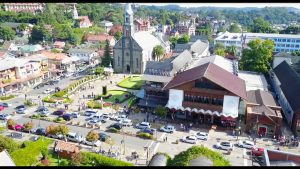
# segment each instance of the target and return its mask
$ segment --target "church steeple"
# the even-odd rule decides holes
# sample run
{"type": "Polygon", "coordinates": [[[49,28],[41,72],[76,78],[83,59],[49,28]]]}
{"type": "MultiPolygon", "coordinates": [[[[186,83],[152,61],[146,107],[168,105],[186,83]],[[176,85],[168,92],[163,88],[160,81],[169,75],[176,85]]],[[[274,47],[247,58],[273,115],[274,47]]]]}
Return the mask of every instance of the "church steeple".
{"type": "Polygon", "coordinates": [[[78,13],[75,5],[74,3],[73,10],[73,19],[78,19],[78,13]]]}
{"type": "Polygon", "coordinates": [[[124,14],[124,19],[123,34],[124,37],[129,37],[135,32],[133,32],[134,30],[133,25],[134,27],[133,20],[133,11],[131,7],[131,4],[126,4],[124,14]]]}

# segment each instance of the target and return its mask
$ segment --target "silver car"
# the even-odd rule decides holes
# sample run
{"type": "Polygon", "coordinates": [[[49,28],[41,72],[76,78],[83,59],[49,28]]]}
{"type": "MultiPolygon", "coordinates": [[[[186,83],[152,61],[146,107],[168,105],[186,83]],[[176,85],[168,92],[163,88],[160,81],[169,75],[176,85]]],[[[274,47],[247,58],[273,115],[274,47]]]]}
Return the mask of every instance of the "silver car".
{"type": "Polygon", "coordinates": [[[182,138],[181,141],[186,143],[195,144],[197,143],[197,137],[195,136],[186,136],[182,138]]]}

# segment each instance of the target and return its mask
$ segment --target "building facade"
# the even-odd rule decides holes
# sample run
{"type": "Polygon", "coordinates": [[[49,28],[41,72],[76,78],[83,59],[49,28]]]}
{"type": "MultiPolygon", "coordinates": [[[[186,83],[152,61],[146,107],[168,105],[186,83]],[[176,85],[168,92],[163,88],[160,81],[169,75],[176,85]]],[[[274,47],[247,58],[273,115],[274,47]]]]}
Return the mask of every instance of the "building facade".
{"type": "Polygon", "coordinates": [[[4,8],[6,11],[19,12],[32,12],[30,13],[42,12],[44,10],[44,6],[43,3],[4,3],[4,8]]]}

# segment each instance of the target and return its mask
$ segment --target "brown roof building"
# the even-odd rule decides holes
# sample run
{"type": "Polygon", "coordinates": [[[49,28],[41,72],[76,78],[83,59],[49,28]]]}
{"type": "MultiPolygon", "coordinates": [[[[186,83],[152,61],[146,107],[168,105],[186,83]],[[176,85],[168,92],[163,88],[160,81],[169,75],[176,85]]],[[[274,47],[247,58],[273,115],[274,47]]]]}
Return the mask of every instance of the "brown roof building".
{"type": "Polygon", "coordinates": [[[173,116],[180,118],[198,120],[203,123],[206,123],[220,125],[229,124],[235,126],[236,117],[238,117],[240,104],[242,104],[241,99],[246,99],[246,92],[245,81],[222,68],[212,63],[207,63],[177,74],[171,81],[164,86],[163,90],[169,90],[169,99],[166,107],[170,109],[169,113],[173,116]]]}
{"type": "Polygon", "coordinates": [[[56,141],[54,146],[55,152],[57,152],[58,153],[60,157],[70,159],[76,154],[79,153],[79,149],[78,146],[72,143],[70,143],[62,141],[56,141]]]}
{"type": "Polygon", "coordinates": [[[114,36],[116,32],[121,32],[122,34],[123,30],[123,26],[121,25],[113,25],[109,32],[110,35],[114,36]]]}
{"type": "Polygon", "coordinates": [[[251,132],[249,131],[253,131],[259,135],[265,135],[273,137],[274,135],[277,136],[281,135],[280,127],[282,123],[281,107],[277,105],[271,93],[267,92],[268,91],[256,90],[247,91],[246,117],[245,121],[246,125],[246,131],[251,132]]]}
{"type": "Polygon", "coordinates": [[[111,36],[106,34],[101,33],[103,34],[87,34],[84,39],[86,41],[92,43],[96,43],[98,42],[105,43],[106,39],[107,41],[108,39],[110,46],[114,46],[116,41],[114,37],[115,36],[111,36]]]}

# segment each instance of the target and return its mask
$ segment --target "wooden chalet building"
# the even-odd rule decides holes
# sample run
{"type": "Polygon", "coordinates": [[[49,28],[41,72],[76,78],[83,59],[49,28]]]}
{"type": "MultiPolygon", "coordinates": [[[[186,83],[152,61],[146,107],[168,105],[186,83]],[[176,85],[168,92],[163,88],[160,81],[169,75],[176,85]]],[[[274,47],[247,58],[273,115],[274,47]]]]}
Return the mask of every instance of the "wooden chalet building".
{"type": "Polygon", "coordinates": [[[201,123],[221,125],[226,126],[236,126],[236,122],[239,112],[240,104],[244,104],[241,99],[247,99],[245,81],[213,63],[206,63],[201,65],[177,74],[174,78],[163,87],[163,90],[169,90],[169,99],[166,107],[169,109],[168,114],[173,118],[178,118],[190,120],[201,123]]]}

